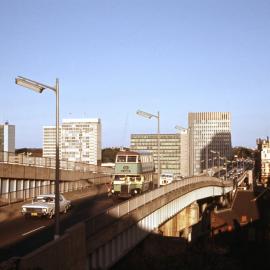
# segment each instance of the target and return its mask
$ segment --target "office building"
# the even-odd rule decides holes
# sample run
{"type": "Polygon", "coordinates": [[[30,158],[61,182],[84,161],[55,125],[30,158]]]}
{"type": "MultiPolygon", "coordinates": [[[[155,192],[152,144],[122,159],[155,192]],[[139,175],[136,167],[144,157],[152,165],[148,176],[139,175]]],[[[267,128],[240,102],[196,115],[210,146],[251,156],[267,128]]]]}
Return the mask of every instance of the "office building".
{"type": "MultiPolygon", "coordinates": [[[[231,114],[228,112],[201,112],[193,113],[193,112],[188,114],[189,134],[190,143],[189,147],[190,157],[190,171],[191,175],[197,175],[201,173],[204,169],[210,168],[213,164],[217,166],[219,157],[227,158],[227,159],[231,158],[232,153],[231,138],[231,114]]],[[[220,163],[222,164],[222,160],[220,163]]]]}
{"type": "Polygon", "coordinates": [[[11,125],[7,122],[3,123],[5,124],[0,125],[0,152],[9,152],[14,153],[15,151],[15,125],[11,125]]]}
{"type": "MultiPolygon", "coordinates": [[[[43,129],[43,157],[51,158],[55,158],[56,144],[56,130],[55,126],[44,126],[43,129]]],[[[60,161],[62,158],[61,143],[62,139],[61,136],[62,132],[62,128],[60,126],[59,128],[59,155],[60,161]]]]}
{"type": "Polygon", "coordinates": [[[257,139],[257,143],[258,149],[260,152],[260,180],[265,186],[269,184],[270,174],[270,141],[268,137],[266,138],[268,139],[257,139]]]}
{"type": "MultiPolygon", "coordinates": [[[[186,172],[181,172],[181,134],[160,134],[160,160],[161,168],[160,173],[172,173],[175,175],[184,175],[185,177],[186,172]]],[[[158,168],[158,134],[131,134],[131,150],[138,151],[138,150],[143,151],[149,151],[153,153],[155,165],[156,173],[158,168]]]]}
{"type": "Polygon", "coordinates": [[[180,131],[180,170],[181,176],[186,177],[190,176],[189,165],[189,136],[188,129],[186,129],[180,131]]]}
{"type": "MultiPolygon", "coordinates": [[[[77,162],[82,162],[96,165],[101,163],[101,123],[100,119],[63,119],[62,125],[60,129],[59,144],[60,159],[63,160],[77,162]]],[[[55,127],[49,126],[51,127],[44,127],[43,157],[55,157],[55,127]]]]}
{"type": "Polygon", "coordinates": [[[101,163],[101,124],[100,119],[64,119],[62,125],[62,159],[65,160],[77,162],[83,162],[96,165],[101,163]]]}

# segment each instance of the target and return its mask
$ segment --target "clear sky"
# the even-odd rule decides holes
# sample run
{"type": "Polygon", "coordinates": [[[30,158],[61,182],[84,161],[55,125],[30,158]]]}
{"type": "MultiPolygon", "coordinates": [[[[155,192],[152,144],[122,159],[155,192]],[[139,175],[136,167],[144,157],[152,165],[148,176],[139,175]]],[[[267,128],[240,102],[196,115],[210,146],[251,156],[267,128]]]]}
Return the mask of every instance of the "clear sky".
{"type": "Polygon", "coordinates": [[[256,137],[265,137],[270,134],[270,0],[107,0],[23,0],[2,0],[0,7],[0,95],[1,99],[0,114],[0,122],[7,120],[16,126],[16,147],[42,147],[42,126],[55,124],[55,100],[53,91],[47,91],[40,95],[14,84],[14,79],[18,74],[48,84],[54,84],[56,76],[60,79],[61,103],[61,118],[101,117],[103,133],[102,137],[103,147],[129,145],[130,133],[155,133],[157,125],[155,119],[147,120],[136,115],[136,110],[141,109],[152,113],[161,112],[161,133],[175,133],[175,125],[187,126],[187,112],[212,111],[228,111],[232,113],[232,129],[233,145],[255,146],[256,137]]]}

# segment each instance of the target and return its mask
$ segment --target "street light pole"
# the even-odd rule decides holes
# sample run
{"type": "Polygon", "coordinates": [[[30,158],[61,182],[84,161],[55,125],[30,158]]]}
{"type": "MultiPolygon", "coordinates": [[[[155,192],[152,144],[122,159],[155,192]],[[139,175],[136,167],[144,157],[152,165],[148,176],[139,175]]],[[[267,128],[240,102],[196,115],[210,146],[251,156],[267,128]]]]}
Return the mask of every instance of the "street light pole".
{"type": "Polygon", "coordinates": [[[158,168],[157,172],[158,176],[158,180],[157,185],[159,189],[160,185],[160,173],[161,169],[160,162],[160,112],[158,111],[157,115],[156,115],[146,112],[139,110],[136,113],[141,116],[149,119],[154,118],[158,119],[157,120],[157,145],[158,151],[157,155],[158,163],[158,168]]]}
{"type": "Polygon", "coordinates": [[[60,208],[59,201],[60,203],[60,196],[59,183],[60,173],[59,166],[60,168],[59,153],[59,80],[57,77],[56,82],[55,88],[56,98],[56,161],[55,180],[55,213],[56,217],[55,224],[55,239],[58,239],[60,234],[60,222],[59,218],[60,208]]]}
{"type": "Polygon", "coordinates": [[[160,170],[161,172],[160,163],[160,114],[159,110],[157,114],[158,126],[158,131],[157,129],[158,135],[158,187],[160,187],[160,170]]]}
{"type": "Polygon", "coordinates": [[[55,158],[56,156],[55,167],[55,233],[54,238],[55,240],[59,238],[60,234],[60,224],[59,220],[60,220],[59,214],[60,210],[59,201],[60,198],[59,189],[60,166],[59,155],[59,80],[57,79],[54,87],[46,85],[30,79],[21,76],[17,76],[15,80],[16,84],[34,91],[38,93],[42,93],[45,89],[49,89],[55,92],[56,96],[56,135],[55,133],[56,141],[56,151],[55,158]]]}

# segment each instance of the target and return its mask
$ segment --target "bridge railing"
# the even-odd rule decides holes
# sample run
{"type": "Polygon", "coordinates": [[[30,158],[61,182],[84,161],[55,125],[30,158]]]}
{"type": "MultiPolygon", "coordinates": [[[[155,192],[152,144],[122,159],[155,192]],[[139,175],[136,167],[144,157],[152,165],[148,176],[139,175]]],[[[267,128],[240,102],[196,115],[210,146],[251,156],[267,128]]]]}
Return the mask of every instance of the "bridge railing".
{"type": "MultiPolygon", "coordinates": [[[[55,192],[55,186],[54,182],[44,185],[45,182],[40,181],[35,183],[39,183],[34,187],[29,187],[10,192],[0,194],[0,207],[9,204],[24,201],[32,198],[39,195],[44,194],[49,194],[55,192]]],[[[111,181],[111,176],[99,176],[97,177],[93,177],[86,180],[81,180],[66,182],[60,182],[60,193],[65,193],[79,190],[82,191],[86,190],[96,185],[105,184],[111,181]]]]}
{"type": "MultiPolygon", "coordinates": [[[[42,167],[55,169],[55,159],[51,158],[41,157],[34,157],[27,155],[21,154],[17,154],[10,152],[0,152],[0,163],[19,164],[19,165],[30,166],[42,167]]],[[[85,172],[93,172],[107,174],[111,174],[113,173],[113,169],[111,168],[99,166],[96,165],[79,162],[73,162],[64,160],[60,160],[60,169],[65,170],[69,170],[85,172]]]]}
{"type": "Polygon", "coordinates": [[[104,212],[87,220],[86,221],[86,233],[88,237],[103,228],[104,228],[114,221],[128,214],[134,210],[154,200],[171,192],[180,188],[184,188],[187,192],[203,186],[204,185],[208,184],[220,186],[231,186],[234,184],[230,181],[225,182],[213,177],[209,181],[209,177],[193,177],[177,181],[170,184],[148,192],[141,195],[133,198],[110,208],[104,212]]]}

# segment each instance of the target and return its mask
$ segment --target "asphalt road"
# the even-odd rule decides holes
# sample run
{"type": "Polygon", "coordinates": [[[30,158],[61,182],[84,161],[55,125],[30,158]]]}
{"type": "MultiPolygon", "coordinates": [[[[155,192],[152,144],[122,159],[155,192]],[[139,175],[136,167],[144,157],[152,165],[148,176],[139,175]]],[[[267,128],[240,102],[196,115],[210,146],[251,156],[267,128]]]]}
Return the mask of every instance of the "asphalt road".
{"type": "MultiPolygon", "coordinates": [[[[51,220],[45,217],[41,218],[32,217],[26,218],[22,216],[18,216],[17,218],[5,221],[0,223],[0,262],[8,259],[12,257],[19,257],[25,255],[51,240],[53,240],[54,230],[54,219],[51,220]]],[[[113,205],[113,201],[107,197],[107,194],[103,194],[93,197],[85,197],[72,202],[72,207],[67,214],[61,214],[60,219],[60,226],[61,234],[68,228],[77,223],[101,212],[113,205]]]]}

